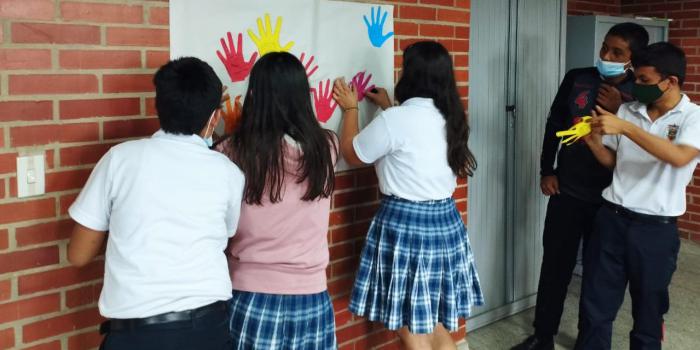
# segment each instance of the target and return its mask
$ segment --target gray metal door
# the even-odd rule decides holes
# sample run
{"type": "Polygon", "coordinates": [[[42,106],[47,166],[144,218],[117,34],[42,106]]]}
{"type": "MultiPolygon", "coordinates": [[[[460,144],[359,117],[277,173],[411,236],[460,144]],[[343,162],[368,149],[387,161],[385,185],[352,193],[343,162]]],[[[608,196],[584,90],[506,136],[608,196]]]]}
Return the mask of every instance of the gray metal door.
{"type": "Polygon", "coordinates": [[[469,207],[468,224],[470,237],[487,303],[476,310],[468,328],[474,329],[534,305],[542,253],[541,237],[546,201],[539,188],[539,156],[546,117],[563,72],[563,31],[565,27],[565,2],[561,0],[472,0],[471,19],[470,85],[469,110],[471,128],[470,145],[479,163],[475,176],[469,181],[469,207]]]}

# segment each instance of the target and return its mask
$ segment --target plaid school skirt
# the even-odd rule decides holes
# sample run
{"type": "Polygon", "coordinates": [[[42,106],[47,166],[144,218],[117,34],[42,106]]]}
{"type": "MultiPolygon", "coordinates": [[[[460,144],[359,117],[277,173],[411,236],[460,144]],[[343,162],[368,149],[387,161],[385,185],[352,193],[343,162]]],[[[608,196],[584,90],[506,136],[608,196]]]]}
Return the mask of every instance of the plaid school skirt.
{"type": "Polygon", "coordinates": [[[411,333],[432,333],[437,323],[441,322],[448,331],[457,331],[459,318],[467,318],[470,314],[472,305],[482,305],[484,301],[467,232],[453,199],[417,202],[390,196],[384,198],[368,232],[352,294],[349,309],[353,313],[384,324],[387,329],[394,330],[407,326],[411,333]]]}
{"type": "Polygon", "coordinates": [[[326,291],[317,294],[299,295],[285,295],[258,293],[233,290],[233,296],[230,302],[231,315],[229,328],[232,337],[233,349],[246,350],[250,349],[273,350],[313,349],[318,350],[336,349],[334,313],[329,295],[326,291]]]}

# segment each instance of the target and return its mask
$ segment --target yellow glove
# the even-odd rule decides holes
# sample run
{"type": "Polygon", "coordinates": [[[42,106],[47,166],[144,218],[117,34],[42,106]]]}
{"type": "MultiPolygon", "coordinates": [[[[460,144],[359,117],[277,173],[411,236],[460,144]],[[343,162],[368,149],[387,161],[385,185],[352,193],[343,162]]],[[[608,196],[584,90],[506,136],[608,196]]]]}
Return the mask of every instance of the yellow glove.
{"type": "Polygon", "coordinates": [[[577,123],[567,130],[557,132],[555,136],[563,138],[561,142],[567,145],[571,145],[577,141],[581,138],[591,133],[591,127],[590,122],[592,118],[589,116],[585,116],[577,123]]]}

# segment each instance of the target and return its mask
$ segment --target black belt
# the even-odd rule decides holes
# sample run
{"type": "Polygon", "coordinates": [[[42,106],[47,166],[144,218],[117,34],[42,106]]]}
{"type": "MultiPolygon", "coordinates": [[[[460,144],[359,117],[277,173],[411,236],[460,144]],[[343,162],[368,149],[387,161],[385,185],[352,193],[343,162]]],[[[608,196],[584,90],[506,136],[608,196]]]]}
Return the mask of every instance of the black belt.
{"type": "Polygon", "coordinates": [[[660,216],[647,214],[637,213],[617,204],[604,200],[603,204],[617,214],[628,219],[636,221],[650,223],[673,224],[677,223],[677,217],[667,216],[660,216]]]}
{"type": "Polygon", "coordinates": [[[100,327],[100,333],[105,334],[113,331],[137,329],[137,328],[150,325],[163,324],[175,322],[190,321],[204,316],[213,312],[226,310],[227,306],[226,301],[218,301],[218,302],[197,308],[178,312],[171,312],[144,318],[120,319],[111,319],[102,323],[100,327]]]}

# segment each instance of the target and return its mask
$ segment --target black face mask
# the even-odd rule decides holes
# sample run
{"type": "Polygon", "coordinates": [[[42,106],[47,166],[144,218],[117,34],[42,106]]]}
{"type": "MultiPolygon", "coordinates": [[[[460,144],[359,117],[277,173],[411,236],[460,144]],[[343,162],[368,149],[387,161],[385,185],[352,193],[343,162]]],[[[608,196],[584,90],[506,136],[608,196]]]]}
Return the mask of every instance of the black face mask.
{"type": "Polygon", "coordinates": [[[635,99],[640,102],[646,105],[650,104],[658,100],[668,89],[665,91],[658,88],[661,81],[656,84],[641,84],[635,83],[632,90],[632,94],[635,99]]]}

